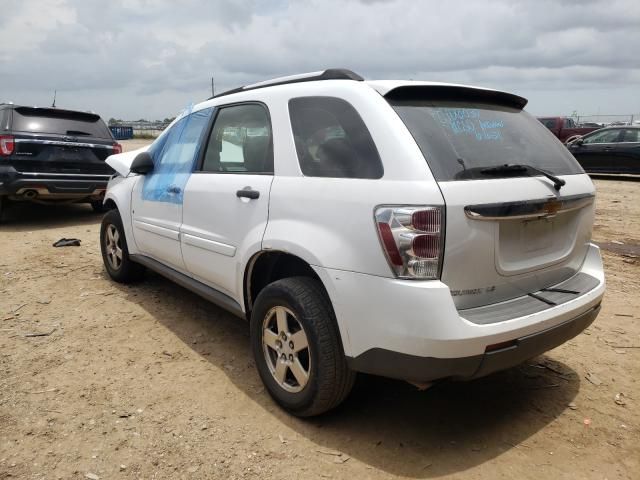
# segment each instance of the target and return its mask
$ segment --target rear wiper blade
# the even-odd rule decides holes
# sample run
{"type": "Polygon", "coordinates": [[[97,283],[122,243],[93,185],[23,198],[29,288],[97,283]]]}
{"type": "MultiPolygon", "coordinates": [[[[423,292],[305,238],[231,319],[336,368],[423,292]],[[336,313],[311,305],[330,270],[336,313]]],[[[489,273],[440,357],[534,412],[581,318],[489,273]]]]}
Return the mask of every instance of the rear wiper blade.
{"type": "Polygon", "coordinates": [[[71,135],[78,136],[76,135],[87,136],[91,136],[91,134],[87,132],[81,131],[71,130],[67,130],[66,133],[66,135],[71,135]]]}
{"type": "Polygon", "coordinates": [[[559,191],[561,187],[565,185],[566,181],[546,171],[530,165],[522,164],[506,164],[498,166],[482,169],[480,172],[487,175],[497,175],[507,173],[521,173],[529,171],[537,173],[542,175],[549,179],[553,182],[555,190],[559,191]]]}

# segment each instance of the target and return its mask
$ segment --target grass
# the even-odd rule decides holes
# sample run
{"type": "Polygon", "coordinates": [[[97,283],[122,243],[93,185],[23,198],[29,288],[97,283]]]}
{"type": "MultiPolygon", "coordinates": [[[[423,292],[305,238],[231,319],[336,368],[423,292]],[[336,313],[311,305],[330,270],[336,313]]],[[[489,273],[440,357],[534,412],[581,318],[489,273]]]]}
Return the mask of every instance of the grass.
{"type": "Polygon", "coordinates": [[[153,139],[157,138],[157,135],[155,135],[148,133],[134,133],[133,139],[153,139]]]}

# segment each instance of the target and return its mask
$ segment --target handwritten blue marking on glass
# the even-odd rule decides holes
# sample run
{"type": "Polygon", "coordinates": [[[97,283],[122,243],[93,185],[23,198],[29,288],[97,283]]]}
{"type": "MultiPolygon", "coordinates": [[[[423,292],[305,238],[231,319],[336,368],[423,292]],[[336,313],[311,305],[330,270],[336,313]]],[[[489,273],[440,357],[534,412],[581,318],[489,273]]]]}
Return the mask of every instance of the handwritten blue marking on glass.
{"type": "Polygon", "coordinates": [[[489,140],[500,140],[502,137],[501,129],[505,126],[503,120],[482,120],[480,117],[482,112],[478,109],[462,108],[439,108],[433,110],[432,115],[444,128],[449,130],[455,135],[473,135],[478,141],[489,140]]]}

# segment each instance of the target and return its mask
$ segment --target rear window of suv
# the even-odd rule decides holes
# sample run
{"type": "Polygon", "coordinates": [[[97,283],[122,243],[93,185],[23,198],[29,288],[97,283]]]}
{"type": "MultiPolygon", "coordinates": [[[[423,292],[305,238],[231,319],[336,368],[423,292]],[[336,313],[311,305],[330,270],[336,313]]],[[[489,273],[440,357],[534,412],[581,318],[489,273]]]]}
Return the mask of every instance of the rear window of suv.
{"type": "Polygon", "coordinates": [[[0,109],[0,130],[6,130],[8,129],[9,117],[9,109],[0,109]]]}
{"type": "Polygon", "coordinates": [[[515,108],[481,104],[446,101],[392,100],[391,104],[415,139],[437,180],[442,181],[495,178],[482,173],[483,169],[509,164],[526,164],[559,175],[579,174],[583,172],[579,164],[561,143],[557,141],[539,121],[524,111],[515,108]]]}
{"type": "Polygon", "coordinates": [[[304,176],[317,177],[374,179],[382,178],[383,166],[375,144],[364,122],[353,106],[342,98],[318,96],[293,98],[289,102],[289,112],[299,163],[304,176]]]}
{"type": "Polygon", "coordinates": [[[12,120],[12,130],[24,132],[65,135],[79,137],[94,137],[111,139],[111,134],[108,128],[102,119],[98,115],[86,112],[78,112],[45,108],[19,107],[14,109],[12,120]]]}

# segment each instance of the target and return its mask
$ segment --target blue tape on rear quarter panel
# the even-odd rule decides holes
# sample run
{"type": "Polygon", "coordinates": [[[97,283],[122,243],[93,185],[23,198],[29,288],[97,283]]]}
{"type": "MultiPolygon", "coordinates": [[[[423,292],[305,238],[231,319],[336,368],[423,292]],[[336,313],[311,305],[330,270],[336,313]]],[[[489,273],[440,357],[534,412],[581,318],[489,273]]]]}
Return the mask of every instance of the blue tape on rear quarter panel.
{"type": "Polygon", "coordinates": [[[176,122],[167,136],[162,149],[158,152],[153,152],[154,168],[153,172],[145,177],[142,192],[142,200],[179,204],[183,202],[184,189],[193,170],[202,144],[202,137],[208,124],[213,108],[204,109],[191,114],[191,106],[185,116],[176,122]]]}

